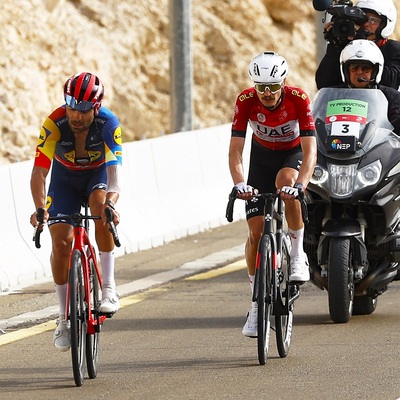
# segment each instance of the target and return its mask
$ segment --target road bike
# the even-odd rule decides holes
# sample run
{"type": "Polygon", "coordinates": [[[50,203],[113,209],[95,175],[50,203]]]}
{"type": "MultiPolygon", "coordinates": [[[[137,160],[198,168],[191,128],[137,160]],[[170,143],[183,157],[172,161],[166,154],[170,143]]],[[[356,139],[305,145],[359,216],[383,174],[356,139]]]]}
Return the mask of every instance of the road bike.
{"type": "MultiPolygon", "coordinates": [[[[258,359],[261,365],[265,364],[268,356],[271,322],[271,317],[275,316],[275,328],[278,353],[282,359],[287,356],[290,348],[293,324],[293,318],[294,302],[300,297],[300,283],[289,282],[290,270],[290,251],[291,245],[289,233],[284,228],[285,215],[284,210],[284,203],[279,194],[275,193],[260,193],[253,196],[265,199],[264,212],[264,230],[259,243],[256,260],[256,273],[252,301],[257,302],[258,310],[258,326],[257,337],[258,359]]],[[[238,195],[238,190],[235,186],[230,194],[226,212],[226,217],[229,222],[233,222],[233,211],[234,203],[238,195]]],[[[299,194],[297,198],[301,203],[302,216],[304,223],[308,223],[307,206],[304,197],[304,192],[299,190],[299,194]]]]}
{"type": "MultiPolygon", "coordinates": [[[[102,326],[106,318],[111,318],[113,314],[100,312],[100,290],[103,286],[95,249],[91,243],[89,236],[89,221],[102,218],[98,216],[89,216],[89,208],[87,200],[83,198],[82,203],[84,214],[76,213],[71,215],[50,217],[49,221],[53,220],[72,221],[74,228],[74,239],[70,257],[68,279],[66,314],[66,320],[70,320],[71,344],[71,353],[73,373],[76,386],[83,386],[85,359],[89,378],[94,379],[97,375],[99,356],[99,337],[102,326]]],[[[110,207],[105,209],[110,231],[113,235],[115,246],[120,247],[119,237],[113,219],[113,211],[110,207]]],[[[36,230],[34,234],[35,247],[40,248],[40,231],[36,230]]],[[[39,224],[43,222],[44,210],[39,208],[37,217],[39,224]]]]}

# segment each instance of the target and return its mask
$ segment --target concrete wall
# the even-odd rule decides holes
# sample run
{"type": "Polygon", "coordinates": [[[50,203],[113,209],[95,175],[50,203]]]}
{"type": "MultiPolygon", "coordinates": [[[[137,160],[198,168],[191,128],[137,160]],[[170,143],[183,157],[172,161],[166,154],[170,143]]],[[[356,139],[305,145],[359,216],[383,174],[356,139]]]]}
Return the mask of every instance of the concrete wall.
{"type": "MultiPolygon", "coordinates": [[[[232,183],[228,166],[228,151],[230,136],[230,124],[222,126],[188,132],[183,132],[152,139],[124,144],[123,191],[117,206],[121,216],[121,222],[118,229],[122,246],[116,249],[117,256],[156,247],[177,239],[226,224],[225,210],[232,183]]],[[[0,166],[0,177],[2,184],[2,221],[0,235],[1,244],[0,267],[0,292],[12,290],[45,280],[51,279],[49,257],[51,249],[50,234],[46,228],[41,236],[42,248],[36,249],[32,240],[33,230],[28,220],[34,209],[29,183],[32,166],[32,161],[0,166]]],[[[244,202],[236,204],[234,217],[236,220],[244,218],[244,202]]]]}

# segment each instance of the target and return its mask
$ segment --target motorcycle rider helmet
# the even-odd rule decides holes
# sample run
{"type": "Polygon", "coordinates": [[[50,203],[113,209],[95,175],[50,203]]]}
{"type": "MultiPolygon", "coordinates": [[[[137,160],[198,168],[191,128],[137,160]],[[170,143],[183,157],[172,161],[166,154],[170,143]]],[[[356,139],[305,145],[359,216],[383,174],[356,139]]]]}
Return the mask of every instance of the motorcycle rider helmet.
{"type": "Polygon", "coordinates": [[[266,51],[258,55],[250,62],[249,69],[249,76],[251,80],[255,83],[275,84],[282,84],[288,73],[288,65],[286,59],[274,52],[270,51],[266,51]]]}
{"type": "Polygon", "coordinates": [[[369,64],[373,66],[373,70],[371,76],[372,84],[377,84],[380,82],[382,75],[384,62],[384,58],[382,53],[378,46],[373,41],[362,39],[354,40],[345,46],[340,55],[340,69],[343,82],[348,84],[350,83],[349,66],[352,63],[369,64]]]}
{"type": "Polygon", "coordinates": [[[356,6],[360,8],[365,12],[370,12],[379,15],[382,21],[379,27],[375,33],[376,36],[384,39],[389,37],[394,31],[397,19],[397,11],[395,6],[392,0],[359,0],[356,6]]]}
{"type": "Polygon", "coordinates": [[[81,72],[83,73],[78,73],[68,78],[64,85],[64,96],[66,104],[73,109],[80,111],[87,111],[91,109],[98,110],[101,105],[101,101],[104,95],[104,87],[99,78],[95,75],[88,72],[81,72]]]}

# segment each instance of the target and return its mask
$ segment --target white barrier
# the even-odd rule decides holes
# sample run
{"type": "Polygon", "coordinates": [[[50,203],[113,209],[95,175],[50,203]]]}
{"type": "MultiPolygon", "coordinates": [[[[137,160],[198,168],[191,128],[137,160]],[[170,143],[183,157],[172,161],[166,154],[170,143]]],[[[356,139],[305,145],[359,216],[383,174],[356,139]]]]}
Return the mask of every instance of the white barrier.
{"type": "MultiPolygon", "coordinates": [[[[228,166],[228,151],[230,136],[230,124],[196,131],[183,132],[143,141],[124,143],[123,190],[117,207],[121,215],[121,222],[118,229],[122,246],[116,249],[117,256],[155,247],[177,239],[226,224],[225,209],[232,183],[228,166]]],[[[6,291],[52,278],[49,259],[51,249],[50,236],[46,229],[41,236],[42,248],[36,249],[32,240],[33,230],[29,222],[29,218],[34,209],[29,182],[33,162],[23,162],[0,167],[0,177],[2,184],[2,228],[0,234],[1,247],[0,266],[0,291],[6,291]]],[[[236,206],[234,216],[236,220],[244,218],[244,203],[236,206]]]]}

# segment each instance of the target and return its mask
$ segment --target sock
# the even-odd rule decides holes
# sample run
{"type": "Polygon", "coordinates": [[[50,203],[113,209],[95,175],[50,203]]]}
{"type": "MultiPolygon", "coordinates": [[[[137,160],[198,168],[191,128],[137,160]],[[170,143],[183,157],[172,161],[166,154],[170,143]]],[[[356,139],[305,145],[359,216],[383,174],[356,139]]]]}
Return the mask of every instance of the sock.
{"type": "Polygon", "coordinates": [[[66,319],[65,315],[66,313],[66,301],[68,284],[66,283],[62,285],[59,285],[55,284],[55,291],[57,296],[59,307],[60,321],[66,319]]]}
{"type": "Polygon", "coordinates": [[[304,231],[304,227],[300,229],[295,231],[290,229],[289,230],[291,241],[291,246],[290,257],[298,256],[299,255],[303,253],[304,253],[303,245],[304,231]]]}
{"type": "Polygon", "coordinates": [[[115,261],[114,252],[112,251],[110,252],[99,252],[100,257],[100,261],[102,270],[103,288],[109,288],[113,290],[115,290],[115,284],[114,273],[115,261]]]}
{"type": "MultiPolygon", "coordinates": [[[[254,289],[255,275],[252,275],[248,274],[251,290],[252,295],[253,295],[254,289]]],[[[252,308],[258,308],[258,306],[257,302],[252,302],[252,308]]]]}

